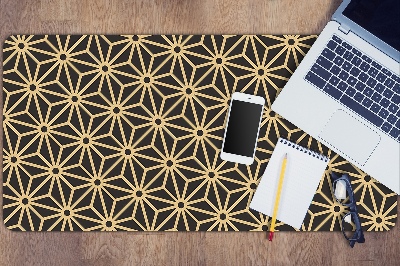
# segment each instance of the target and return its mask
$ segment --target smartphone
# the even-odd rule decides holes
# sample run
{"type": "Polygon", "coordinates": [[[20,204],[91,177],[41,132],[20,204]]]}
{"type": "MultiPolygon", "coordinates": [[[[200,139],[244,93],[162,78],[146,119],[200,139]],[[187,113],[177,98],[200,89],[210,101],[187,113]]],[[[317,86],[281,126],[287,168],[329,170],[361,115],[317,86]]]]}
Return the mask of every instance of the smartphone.
{"type": "Polygon", "coordinates": [[[232,94],[226,125],[220,158],[227,161],[250,165],[253,163],[260,126],[265,99],[262,97],[236,92],[232,94]]]}

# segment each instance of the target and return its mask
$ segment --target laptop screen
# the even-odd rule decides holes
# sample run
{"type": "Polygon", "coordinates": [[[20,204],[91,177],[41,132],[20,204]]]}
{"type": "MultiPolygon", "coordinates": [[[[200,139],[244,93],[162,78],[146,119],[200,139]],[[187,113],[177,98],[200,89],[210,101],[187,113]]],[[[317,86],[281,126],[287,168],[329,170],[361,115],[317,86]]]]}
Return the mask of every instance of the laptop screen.
{"type": "Polygon", "coordinates": [[[352,0],[342,13],[342,14],[371,33],[400,52],[400,0],[352,0]]]}

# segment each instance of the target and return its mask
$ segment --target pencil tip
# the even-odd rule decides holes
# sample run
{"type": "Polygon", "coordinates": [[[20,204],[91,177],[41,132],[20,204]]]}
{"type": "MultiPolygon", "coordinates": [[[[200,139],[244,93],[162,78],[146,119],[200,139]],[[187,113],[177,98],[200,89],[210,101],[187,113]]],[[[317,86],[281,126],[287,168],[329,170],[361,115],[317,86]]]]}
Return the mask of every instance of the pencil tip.
{"type": "Polygon", "coordinates": [[[287,153],[285,153],[285,157],[283,158],[287,159],[287,153]]]}

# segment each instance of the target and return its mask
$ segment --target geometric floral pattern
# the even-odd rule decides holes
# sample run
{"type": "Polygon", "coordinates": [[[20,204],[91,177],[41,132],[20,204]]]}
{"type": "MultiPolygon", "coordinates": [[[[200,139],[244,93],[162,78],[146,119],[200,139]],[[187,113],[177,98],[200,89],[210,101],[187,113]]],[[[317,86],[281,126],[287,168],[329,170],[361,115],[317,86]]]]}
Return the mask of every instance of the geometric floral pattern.
{"type": "MultiPolygon", "coordinates": [[[[315,40],[317,36],[281,35],[242,35],[238,36],[218,35],[133,35],[111,36],[89,35],[14,35],[5,40],[3,51],[3,220],[8,229],[24,231],[228,231],[269,231],[270,218],[253,210],[248,207],[279,136],[327,155],[330,160],[300,231],[340,230],[340,222],[347,209],[336,204],[331,191],[332,183],[328,175],[332,172],[350,174],[363,228],[367,231],[384,231],[394,227],[397,216],[397,195],[269,109],[272,103],[315,40]],[[230,97],[236,91],[259,95],[266,99],[255,160],[251,166],[222,161],[219,156],[230,97]]],[[[296,230],[278,221],[276,230],[296,230]]]]}

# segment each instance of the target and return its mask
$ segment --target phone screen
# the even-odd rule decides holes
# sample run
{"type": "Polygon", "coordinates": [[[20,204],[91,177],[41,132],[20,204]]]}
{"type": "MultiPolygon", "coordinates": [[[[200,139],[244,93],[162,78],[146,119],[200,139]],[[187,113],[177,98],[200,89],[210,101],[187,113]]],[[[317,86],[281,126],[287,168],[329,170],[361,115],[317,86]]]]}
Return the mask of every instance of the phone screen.
{"type": "Polygon", "coordinates": [[[224,152],[234,154],[240,155],[248,157],[253,157],[255,146],[256,146],[258,130],[263,105],[246,102],[237,100],[233,100],[232,102],[223,150],[224,152]]]}

